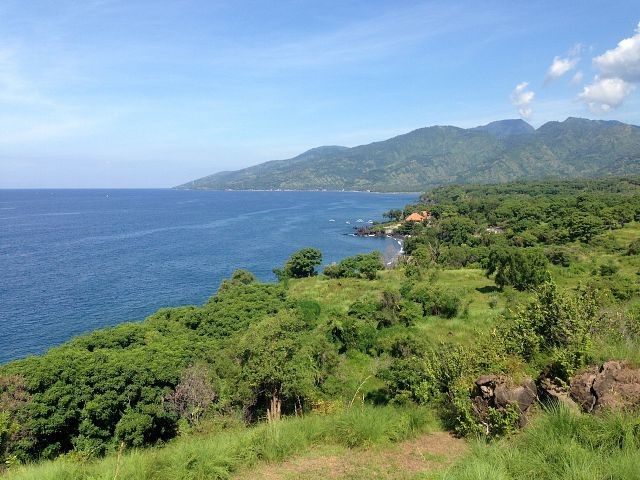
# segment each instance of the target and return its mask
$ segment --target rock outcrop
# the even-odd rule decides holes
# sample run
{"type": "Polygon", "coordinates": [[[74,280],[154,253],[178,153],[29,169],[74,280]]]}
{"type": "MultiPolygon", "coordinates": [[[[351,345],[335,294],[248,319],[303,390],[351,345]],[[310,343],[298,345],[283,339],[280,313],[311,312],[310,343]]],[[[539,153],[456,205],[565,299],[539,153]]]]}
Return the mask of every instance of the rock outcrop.
{"type": "Polygon", "coordinates": [[[544,402],[555,402],[563,405],[572,410],[579,410],[580,408],[577,402],[571,398],[570,394],[567,389],[559,385],[550,378],[543,375],[538,381],[538,390],[539,398],[544,402]]]}
{"type": "Polygon", "coordinates": [[[511,405],[517,406],[520,413],[519,425],[522,426],[526,423],[526,413],[538,397],[537,387],[532,379],[527,379],[519,384],[515,385],[509,377],[498,375],[486,375],[479,377],[476,381],[476,392],[473,398],[474,411],[478,418],[482,423],[486,424],[487,414],[490,407],[504,411],[511,405]]]}
{"type": "Polygon", "coordinates": [[[634,368],[623,362],[617,361],[608,361],[599,368],[593,368],[585,371],[573,377],[571,381],[570,396],[584,411],[589,412],[597,410],[608,410],[632,408],[640,406],[640,368],[634,368]]]}

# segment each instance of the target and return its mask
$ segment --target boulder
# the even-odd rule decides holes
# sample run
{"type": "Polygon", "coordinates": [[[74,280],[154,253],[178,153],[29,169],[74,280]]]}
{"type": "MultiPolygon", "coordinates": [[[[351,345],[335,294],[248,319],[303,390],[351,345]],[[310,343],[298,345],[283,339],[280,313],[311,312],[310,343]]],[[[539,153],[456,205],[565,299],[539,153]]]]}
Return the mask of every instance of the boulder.
{"type": "Polygon", "coordinates": [[[577,375],[572,378],[570,392],[571,396],[580,406],[584,411],[589,412],[596,410],[613,410],[640,407],[640,368],[635,368],[623,362],[617,361],[608,361],[598,369],[590,369],[577,375]]]}
{"type": "Polygon", "coordinates": [[[571,380],[570,385],[570,396],[580,407],[584,412],[591,412],[596,404],[597,399],[594,392],[592,391],[592,387],[598,373],[598,369],[593,369],[593,368],[574,376],[571,380]]]}
{"type": "Polygon", "coordinates": [[[503,383],[496,385],[494,392],[495,398],[495,405],[499,408],[506,408],[508,405],[513,404],[518,405],[520,412],[525,413],[538,397],[536,385],[532,379],[527,379],[518,386],[509,386],[503,383]]]}
{"type": "Polygon", "coordinates": [[[563,405],[572,410],[579,410],[579,406],[570,396],[569,391],[556,383],[551,379],[547,377],[542,377],[539,381],[538,391],[541,399],[545,401],[551,401],[563,405]]]}
{"type": "Polygon", "coordinates": [[[519,425],[522,426],[526,423],[526,417],[525,415],[532,405],[538,398],[538,394],[536,386],[533,380],[529,378],[516,385],[511,378],[501,375],[483,375],[475,381],[476,387],[476,391],[472,399],[473,409],[480,422],[486,426],[487,424],[487,414],[489,407],[494,408],[502,411],[506,410],[508,406],[513,405],[517,406],[520,413],[519,425]]]}

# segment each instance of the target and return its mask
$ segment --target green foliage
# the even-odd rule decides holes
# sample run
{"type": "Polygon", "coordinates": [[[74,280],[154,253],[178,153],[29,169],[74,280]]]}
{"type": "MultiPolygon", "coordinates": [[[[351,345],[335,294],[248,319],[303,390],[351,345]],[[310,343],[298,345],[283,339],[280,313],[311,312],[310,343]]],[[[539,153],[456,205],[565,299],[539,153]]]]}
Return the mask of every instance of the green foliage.
{"type": "Polygon", "coordinates": [[[637,477],[637,467],[640,461],[640,427],[637,412],[610,413],[599,415],[588,415],[573,412],[558,406],[541,415],[517,436],[490,443],[478,442],[472,450],[470,455],[465,457],[448,469],[432,477],[450,480],[479,480],[487,478],[506,480],[522,479],[525,472],[535,472],[535,477],[543,480],[578,479],[631,479],[637,477]]]}
{"type": "Polygon", "coordinates": [[[636,239],[631,242],[628,247],[627,251],[628,255],[636,255],[640,254],[640,239],[636,239]]]}
{"type": "Polygon", "coordinates": [[[331,325],[331,334],[335,342],[340,345],[340,352],[343,353],[350,349],[358,350],[364,353],[368,352],[374,346],[377,335],[377,330],[378,322],[374,319],[363,317],[365,318],[361,318],[350,315],[343,318],[334,320],[331,325]]]}
{"type": "Polygon", "coordinates": [[[345,258],[337,264],[327,266],[324,270],[324,275],[330,278],[365,278],[371,280],[376,279],[376,272],[385,269],[380,253],[376,251],[366,254],[358,254],[354,256],[345,258]]]}
{"type": "Polygon", "coordinates": [[[241,368],[238,389],[238,393],[246,411],[254,418],[264,412],[272,419],[279,419],[282,407],[289,414],[299,408],[308,408],[310,403],[319,396],[318,388],[335,365],[333,346],[326,341],[323,336],[310,331],[305,321],[293,312],[284,311],[273,317],[270,317],[251,325],[237,346],[236,353],[241,368]]]}
{"type": "MultiPolygon", "coordinates": [[[[409,399],[420,404],[443,398],[457,388],[462,380],[475,372],[476,367],[471,352],[463,347],[448,344],[444,344],[436,348],[432,347],[426,348],[417,355],[395,358],[387,368],[382,370],[379,376],[385,383],[387,393],[392,400],[409,399]]],[[[468,399],[468,389],[466,395],[468,399]]]]}
{"type": "Polygon", "coordinates": [[[470,438],[479,437],[487,433],[478,422],[474,414],[471,400],[469,394],[469,386],[461,379],[450,386],[447,396],[447,400],[443,407],[445,424],[458,435],[470,438]]]}
{"type": "Polygon", "coordinates": [[[425,339],[417,334],[405,328],[394,328],[382,332],[377,336],[375,344],[375,350],[378,355],[385,353],[395,358],[407,358],[421,355],[429,346],[429,342],[425,339]]]}
{"type": "Polygon", "coordinates": [[[534,250],[515,248],[493,248],[490,252],[487,261],[486,274],[491,275],[495,273],[495,282],[498,287],[503,288],[508,285],[520,290],[526,290],[537,286],[550,279],[547,269],[547,261],[543,254],[538,250],[534,250]]]}
{"type": "Polygon", "coordinates": [[[250,272],[246,270],[242,269],[236,269],[233,273],[230,279],[223,281],[219,288],[219,292],[222,291],[233,288],[233,286],[240,285],[247,285],[256,282],[255,276],[250,272]]]}
{"type": "Polygon", "coordinates": [[[446,318],[452,318],[456,316],[460,307],[461,302],[460,298],[456,295],[446,291],[442,288],[437,286],[420,286],[413,289],[411,295],[411,299],[421,305],[423,310],[423,315],[434,315],[446,318]]]}
{"type": "Polygon", "coordinates": [[[438,223],[440,231],[438,237],[443,242],[454,245],[459,245],[475,243],[475,240],[473,236],[477,228],[476,222],[469,218],[462,216],[455,216],[457,217],[446,218],[438,223]]]}
{"type": "Polygon", "coordinates": [[[569,234],[569,238],[573,240],[579,240],[586,243],[590,242],[592,238],[601,233],[606,229],[603,220],[598,216],[593,214],[580,212],[575,212],[570,216],[569,216],[566,223],[569,234]]]}
{"type": "Polygon", "coordinates": [[[565,248],[561,247],[552,247],[545,250],[545,255],[552,264],[557,265],[564,267],[569,267],[572,261],[572,256],[569,251],[565,248]]]}
{"type": "Polygon", "coordinates": [[[259,283],[246,284],[231,284],[211,298],[202,311],[188,317],[190,324],[199,331],[216,338],[226,337],[236,332],[246,329],[249,324],[266,316],[275,314],[285,307],[286,301],[286,293],[283,287],[279,285],[259,283]]]}
{"type": "Polygon", "coordinates": [[[613,275],[618,272],[620,268],[617,264],[612,262],[611,260],[600,265],[598,269],[598,274],[601,276],[609,277],[613,275]]]}
{"type": "Polygon", "coordinates": [[[128,411],[123,414],[116,426],[114,434],[117,439],[122,442],[131,447],[140,447],[148,443],[153,430],[154,419],[149,415],[144,413],[132,411],[128,411]]]}
{"type": "Polygon", "coordinates": [[[293,278],[301,278],[313,276],[317,274],[315,268],[322,264],[322,253],[317,248],[304,248],[292,254],[285,264],[283,270],[284,274],[288,277],[293,278]]]}
{"type": "Polygon", "coordinates": [[[9,446],[10,441],[14,435],[18,432],[19,426],[11,417],[10,413],[6,411],[0,411],[0,462],[4,462],[6,452],[9,446]]]}
{"type": "Polygon", "coordinates": [[[552,360],[548,368],[550,373],[560,380],[566,382],[575,370],[585,365],[589,358],[589,351],[592,341],[592,333],[597,322],[597,292],[591,289],[580,289],[572,294],[562,292],[552,283],[547,283],[538,289],[530,303],[515,310],[502,335],[507,351],[521,356],[526,360],[531,360],[540,353],[550,353],[552,360]]]}
{"type": "Polygon", "coordinates": [[[456,245],[452,245],[448,246],[443,246],[439,249],[438,254],[437,261],[440,265],[444,265],[451,268],[459,268],[471,266],[483,262],[488,254],[488,249],[485,247],[472,247],[465,245],[460,246],[456,245]]]}
{"type": "Polygon", "coordinates": [[[517,405],[509,404],[503,411],[489,406],[487,413],[488,437],[497,438],[515,433],[519,428],[519,422],[521,414],[517,405]]]}
{"type": "Polygon", "coordinates": [[[391,221],[400,221],[403,217],[403,211],[399,209],[392,209],[382,214],[383,218],[387,218],[391,221]]]}

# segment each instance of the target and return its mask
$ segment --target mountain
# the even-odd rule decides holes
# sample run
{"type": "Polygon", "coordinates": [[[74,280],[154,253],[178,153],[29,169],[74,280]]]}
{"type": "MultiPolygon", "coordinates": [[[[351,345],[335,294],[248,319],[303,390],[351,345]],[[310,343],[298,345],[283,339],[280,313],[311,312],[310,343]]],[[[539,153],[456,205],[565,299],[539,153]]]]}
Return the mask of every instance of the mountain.
{"type": "Polygon", "coordinates": [[[469,130],[486,132],[495,137],[504,139],[505,138],[518,135],[530,135],[535,133],[535,128],[523,120],[519,119],[509,119],[507,120],[495,121],[483,126],[479,126],[469,130]]]}
{"type": "Polygon", "coordinates": [[[182,185],[176,188],[201,189],[262,189],[321,190],[422,191],[432,186],[453,183],[488,183],[551,177],[565,178],[613,175],[640,174],[640,127],[617,122],[569,118],[562,122],[549,122],[536,129],[522,120],[504,120],[473,128],[466,129],[450,126],[435,126],[419,129],[387,140],[351,148],[335,146],[318,147],[290,159],[272,161],[236,171],[220,172],[182,185]]]}

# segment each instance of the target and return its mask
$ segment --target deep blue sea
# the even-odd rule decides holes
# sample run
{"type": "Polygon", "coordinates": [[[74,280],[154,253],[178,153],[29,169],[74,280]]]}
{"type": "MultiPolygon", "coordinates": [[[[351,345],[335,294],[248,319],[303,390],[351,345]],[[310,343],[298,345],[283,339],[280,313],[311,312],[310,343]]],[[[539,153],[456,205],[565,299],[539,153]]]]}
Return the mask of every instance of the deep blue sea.
{"type": "Polygon", "coordinates": [[[127,321],[141,320],[161,307],[203,303],[216,291],[220,282],[238,268],[248,269],[263,281],[273,281],[272,268],[281,266],[291,253],[303,247],[317,247],[323,252],[325,265],[353,254],[377,249],[388,254],[398,247],[394,239],[360,238],[349,235],[358,220],[380,220],[383,212],[415,201],[418,195],[320,192],[241,192],[163,190],[0,190],[0,362],[40,353],[81,333],[127,321]]]}

